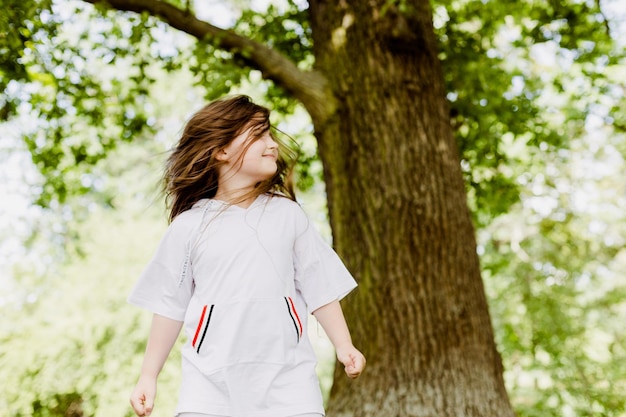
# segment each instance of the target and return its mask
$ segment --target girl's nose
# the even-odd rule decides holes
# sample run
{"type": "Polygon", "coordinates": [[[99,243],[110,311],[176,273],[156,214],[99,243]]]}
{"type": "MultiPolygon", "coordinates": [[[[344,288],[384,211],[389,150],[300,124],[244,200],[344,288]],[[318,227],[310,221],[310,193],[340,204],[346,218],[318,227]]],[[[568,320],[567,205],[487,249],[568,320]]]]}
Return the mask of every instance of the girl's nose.
{"type": "Polygon", "coordinates": [[[276,141],[270,136],[269,135],[266,139],[266,144],[269,149],[277,149],[278,147],[278,145],[276,141]]]}

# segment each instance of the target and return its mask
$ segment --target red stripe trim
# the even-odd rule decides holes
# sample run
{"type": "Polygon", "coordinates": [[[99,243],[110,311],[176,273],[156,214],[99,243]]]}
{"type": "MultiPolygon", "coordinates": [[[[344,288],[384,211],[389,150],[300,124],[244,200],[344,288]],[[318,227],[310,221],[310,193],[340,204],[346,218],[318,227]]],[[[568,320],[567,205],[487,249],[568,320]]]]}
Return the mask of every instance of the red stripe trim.
{"type": "Polygon", "coordinates": [[[195,347],[198,337],[199,334],[203,323],[207,308],[207,306],[206,304],[203,308],[199,322],[193,339],[192,346],[195,347]]]}
{"type": "Polygon", "coordinates": [[[292,310],[297,320],[299,327],[300,331],[300,335],[301,337],[303,333],[303,329],[302,324],[299,317],[292,299],[290,298],[292,297],[287,297],[291,305],[292,310]]]}

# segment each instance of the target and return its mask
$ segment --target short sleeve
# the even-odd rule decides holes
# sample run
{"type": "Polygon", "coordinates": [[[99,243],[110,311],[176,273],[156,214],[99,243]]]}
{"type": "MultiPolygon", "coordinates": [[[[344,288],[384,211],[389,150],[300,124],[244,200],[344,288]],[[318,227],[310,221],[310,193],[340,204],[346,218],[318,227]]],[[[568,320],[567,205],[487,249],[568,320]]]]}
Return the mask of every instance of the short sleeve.
{"type": "Polygon", "coordinates": [[[184,321],[185,313],[193,292],[192,267],[190,261],[190,253],[189,246],[193,229],[191,219],[183,213],[172,222],[166,231],[153,257],[143,271],[128,298],[129,303],[146,309],[152,312],[177,321],[184,321]]]}
{"type": "Polygon", "coordinates": [[[296,238],[294,249],[294,262],[296,289],[300,291],[307,305],[307,309],[311,312],[331,302],[342,299],[358,285],[337,254],[324,240],[302,211],[301,227],[305,230],[296,238]]]}

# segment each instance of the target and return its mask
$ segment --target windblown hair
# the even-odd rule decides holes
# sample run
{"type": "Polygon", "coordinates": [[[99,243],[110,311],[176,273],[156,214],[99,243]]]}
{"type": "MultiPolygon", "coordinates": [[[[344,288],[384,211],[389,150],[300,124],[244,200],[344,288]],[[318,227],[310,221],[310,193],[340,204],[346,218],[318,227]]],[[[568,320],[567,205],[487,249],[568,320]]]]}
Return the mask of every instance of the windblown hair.
{"type": "Polygon", "coordinates": [[[244,196],[242,200],[268,193],[287,197],[295,201],[295,197],[291,177],[297,154],[294,148],[278,138],[275,133],[277,130],[271,126],[269,119],[270,111],[266,108],[253,103],[249,97],[242,95],[214,101],[205,106],[191,117],[185,126],[181,137],[167,160],[163,180],[163,184],[170,223],[179,214],[189,209],[200,199],[215,197],[218,187],[218,167],[225,163],[217,159],[218,152],[226,147],[237,137],[245,131],[250,130],[250,137],[245,149],[269,130],[272,137],[277,143],[279,152],[277,163],[277,172],[269,179],[258,183],[250,193],[244,196]]]}

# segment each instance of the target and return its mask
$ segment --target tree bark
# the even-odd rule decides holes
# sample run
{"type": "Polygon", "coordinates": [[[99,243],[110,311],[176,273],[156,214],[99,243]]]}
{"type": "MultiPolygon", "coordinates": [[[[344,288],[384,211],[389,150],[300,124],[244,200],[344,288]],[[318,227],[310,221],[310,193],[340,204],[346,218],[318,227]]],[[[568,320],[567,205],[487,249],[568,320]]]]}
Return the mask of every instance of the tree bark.
{"type": "Polygon", "coordinates": [[[334,245],[360,284],[360,289],[343,304],[354,336],[369,361],[362,379],[350,382],[337,367],[328,408],[328,416],[433,416],[514,416],[504,387],[501,360],[496,348],[477,257],[474,231],[469,214],[456,145],[450,125],[443,79],[432,22],[432,12],[427,0],[405,1],[402,13],[387,1],[344,0],[340,1],[309,0],[317,70],[327,76],[338,110],[322,125],[314,125],[324,170],[334,245]]]}

